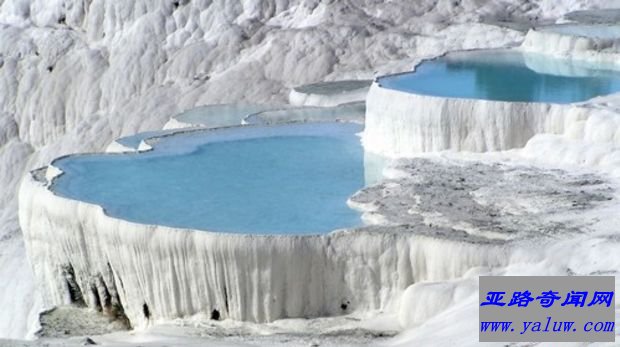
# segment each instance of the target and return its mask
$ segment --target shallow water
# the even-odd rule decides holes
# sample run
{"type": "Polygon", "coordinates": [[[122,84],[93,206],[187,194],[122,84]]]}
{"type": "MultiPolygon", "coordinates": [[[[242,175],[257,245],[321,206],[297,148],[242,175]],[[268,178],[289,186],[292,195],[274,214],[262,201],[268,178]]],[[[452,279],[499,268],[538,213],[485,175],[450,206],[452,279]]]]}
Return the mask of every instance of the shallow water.
{"type": "Polygon", "coordinates": [[[244,104],[222,104],[218,105],[208,105],[188,110],[172,118],[180,122],[197,125],[204,127],[213,128],[233,126],[238,126],[242,124],[243,118],[251,114],[275,108],[277,106],[244,104]]]}
{"type": "Polygon", "coordinates": [[[563,104],[585,101],[594,97],[620,91],[620,71],[612,70],[607,67],[584,62],[514,51],[492,51],[490,52],[471,52],[454,54],[421,63],[414,72],[379,78],[378,82],[384,87],[418,94],[445,97],[520,102],[539,102],[563,104]]]}
{"type": "Polygon", "coordinates": [[[539,28],[538,30],[542,31],[559,33],[560,34],[602,39],[620,39],[620,26],[616,25],[600,24],[592,24],[588,25],[580,24],[557,24],[539,28]]]}
{"type": "Polygon", "coordinates": [[[359,139],[355,134],[361,130],[361,126],[349,124],[273,127],[261,133],[260,129],[227,130],[218,132],[176,136],[163,140],[154,151],[140,154],[74,156],[58,160],[54,164],[66,173],[54,180],[53,191],[61,196],[94,203],[104,207],[109,215],[134,222],[225,232],[267,234],[301,234],[329,232],[335,229],[361,225],[360,214],[346,206],[347,198],[364,186],[364,163],[363,152],[359,139]],[[192,148],[190,152],[183,152],[182,147],[192,148]]]}

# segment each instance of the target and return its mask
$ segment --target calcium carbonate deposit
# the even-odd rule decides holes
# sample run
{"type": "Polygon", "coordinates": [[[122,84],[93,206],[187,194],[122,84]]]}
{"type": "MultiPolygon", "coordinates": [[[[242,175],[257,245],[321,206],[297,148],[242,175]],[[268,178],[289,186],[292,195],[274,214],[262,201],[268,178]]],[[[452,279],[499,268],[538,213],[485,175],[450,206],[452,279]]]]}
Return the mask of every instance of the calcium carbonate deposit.
{"type": "MultiPolygon", "coordinates": [[[[77,1],[7,0],[0,2],[0,216],[0,339],[0,345],[17,346],[102,344],[108,346],[146,345],[229,346],[471,346],[478,343],[478,275],[617,275],[620,270],[620,193],[620,100],[616,81],[618,54],[618,0],[422,0],[418,1],[196,0],[77,1]],[[347,211],[357,218],[356,223],[328,223],[321,232],[298,235],[276,233],[237,231],[136,219],[119,212],[136,207],[136,200],[123,207],[120,199],[97,200],[53,190],[63,178],[62,163],[79,153],[114,158],[149,158],[168,142],[205,133],[256,131],[263,135],[279,127],[330,127],[334,122],[354,130],[348,133],[360,160],[355,185],[325,192],[337,195],[338,210],[319,198],[304,211],[322,222],[320,214],[347,211]],[[407,78],[418,79],[431,63],[481,54],[518,56],[523,80],[502,77],[508,66],[468,70],[469,66],[445,64],[441,83],[410,86],[407,78]],[[527,92],[516,95],[501,87],[510,81],[527,92]],[[405,76],[405,86],[389,83],[405,76]],[[104,202],[119,203],[115,212],[104,202]]],[[[278,183],[303,194],[324,194],[305,185],[287,186],[290,174],[314,175],[300,165],[283,169],[261,194],[275,194],[278,183]]],[[[260,157],[275,161],[282,152],[306,164],[298,142],[245,148],[245,153],[264,150],[260,157]]],[[[172,169],[159,176],[156,169],[148,176],[173,191],[176,179],[208,180],[211,174],[175,175],[172,169]]],[[[248,158],[236,162],[234,149],[220,162],[223,178],[243,176],[248,158]]],[[[251,199],[232,199],[238,219],[246,213],[245,203],[267,203],[253,194],[251,199]]],[[[180,217],[185,208],[176,206],[156,212],[163,219],[180,217]]],[[[315,168],[339,158],[309,154],[315,168]]],[[[67,170],[64,179],[94,177],[67,170]]],[[[124,173],[139,177],[145,172],[128,165],[124,173]]],[[[192,190],[191,202],[209,198],[192,190]]],[[[106,188],[90,192],[105,198],[106,188]]]]}

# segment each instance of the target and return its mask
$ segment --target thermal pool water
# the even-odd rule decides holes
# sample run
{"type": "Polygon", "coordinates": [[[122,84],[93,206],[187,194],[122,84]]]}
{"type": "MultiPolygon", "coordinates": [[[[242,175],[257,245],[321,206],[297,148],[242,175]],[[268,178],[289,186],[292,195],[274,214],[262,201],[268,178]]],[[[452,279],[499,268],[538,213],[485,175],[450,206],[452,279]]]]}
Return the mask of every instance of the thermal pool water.
{"type": "Polygon", "coordinates": [[[351,124],[316,124],[267,127],[253,127],[192,132],[187,134],[163,137],[155,146],[153,151],[135,154],[91,154],[66,157],[55,161],[53,165],[65,172],[54,180],[53,191],[60,196],[101,205],[110,216],[140,223],[223,232],[263,234],[303,234],[328,232],[340,228],[361,225],[360,214],[347,206],[347,199],[364,185],[364,155],[357,133],[362,130],[362,126],[351,124]]]}

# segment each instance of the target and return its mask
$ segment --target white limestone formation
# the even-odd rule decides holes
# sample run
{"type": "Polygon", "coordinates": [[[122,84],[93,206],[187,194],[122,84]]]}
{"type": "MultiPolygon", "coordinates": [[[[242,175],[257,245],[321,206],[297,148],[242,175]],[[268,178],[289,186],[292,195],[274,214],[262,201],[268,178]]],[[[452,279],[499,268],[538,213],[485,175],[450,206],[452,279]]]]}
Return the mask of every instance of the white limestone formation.
{"type": "Polygon", "coordinates": [[[228,234],[133,223],[107,216],[102,208],[96,205],[59,197],[52,192],[42,172],[37,171],[25,179],[20,190],[20,219],[29,255],[46,305],[83,304],[113,315],[125,314],[133,327],[143,327],[150,322],[218,311],[221,317],[254,322],[270,322],[277,319],[301,317],[307,318],[396,309],[403,291],[415,282],[448,280],[460,277],[471,268],[504,266],[510,247],[481,239],[449,236],[450,230],[431,228],[422,225],[397,228],[371,226],[354,230],[344,230],[318,236],[267,236],[228,234]]]}
{"type": "Polygon", "coordinates": [[[363,137],[364,146],[366,150],[390,157],[409,157],[419,153],[447,150],[481,152],[506,150],[523,147],[534,135],[544,133],[558,134],[563,133],[569,124],[584,119],[586,110],[567,105],[519,102],[509,102],[474,99],[449,98],[414,94],[385,88],[375,82],[370,90],[367,101],[366,126],[363,137]]]}
{"type": "Polygon", "coordinates": [[[544,54],[577,60],[583,60],[611,66],[617,65],[618,58],[620,55],[620,26],[602,24],[594,25],[559,24],[538,28],[530,29],[526,35],[521,47],[524,51],[544,54]]]}
{"type": "MultiPolygon", "coordinates": [[[[567,11],[616,5],[616,0],[305,1],[306,0],[224,1],[191,0],[92,1],[4,0],[0,4],[0,337],[29,338],[37,327],[37,313],[47,305],[68,301],[62,294],[62,267],[70,263],[90,304],[96,301],[89,285],[94,283],[100,300],[107,296],[121,302],[131,297],[131,304],[123,308],[136,325],[144,324],[142,303],[148,300],[155,319],[193,311],[225,302],[223,294],[205,293],[190,302],[189,295],[207,284],[187,281],[195,287],[174,287],[172,276],[190,276],[176,265],[188,264],[198,248],[186,256],[177,247],[198,238],[200,248],[212,243],[222,247],[214,254],[227,261],[244,241],[225,237],[215,242],[211,234],[123,224],[111,220],[98,207],[58,199],[45,188],[45,184],[30,177],[29,170],[48,164],[52,158],[76,152],[102,151],[117,138],[144,131],[160,130],[172,115],[206,104],[242,103],[281,104],[287,101],[293,87],[321,81],[372,79],[376,75],[408,70],[419,60],[455,50],[516,46],[524,39],[524,33],[493,24],[496,20],[534,21],[560,18],[567,11]],[[22,187],[24,225],[33,230],[28,242],[34,251],[32,260],[28,261],[17,214],[18,183],[25,177],[22,187]],[[149,288],[152,261],[168,269],[161,273],[162,285],[149,288]],[[44,304],[36,290],[31,266],[39,276],[51,276],[49,282],[40,283],[44,304]],[[182,290],[179,302],[166,302],[161,295],[182,290]],[[125,292],[116,284],[117,278],[134,285],[125,292]],[[135,251],[136,264],[127,261],[135,251]],[[100,249],[86,242],[102,242],[100,249]],[[114,298],[114,285],[122,300],[114,298]],[[39,260],[52,259],[48,266],[39,260]]],[[[456,147],[461,149],[488,150],[522,146],[528,134],[535,135],[522,151],[510,153],[507,160],[523,156],[530,162],[582,165],[596,164],[588,169],[617,172],[617,142],[595,140],[612,138],[617,110],[612,99],[587,107],[606,110],[593,118],[574,108],[564,115],[567,119],[544,120],[525,107],[521,118],[499,117],[499,123],[457,116],[453,122],[439,124],[430,119],[419,119],[431,126],[429,136],[421,139],[399,138],[399,145],[379,132],[368,131],[366,145],[386,154],[456,147]],[[506,130],[508,126],[526,126],[524,135],[506,130]],[[548,130],[557,135],[534,134],[548,130]]],[[[353,308],[383,307],[389,303],[382,298],[401,292],[414,280],[398,282],[388,277],[384,294],[373,286],[383,282],[370,272],[366,283],[356,272],[368,269],[384,277],[394,275],[392,257],[398,257],[405,274],[416,269],[420,278],[439,279],[460,275],[476,262],[450,258],[454,254],[473,254],[471,259],[477,260],[489,248],[450,241],[405,239],[401,250],[362,256],[379,250],[373,244],[405,235],[361,237],[359,243],[351,243],[347,232],[335,233],[334,246],[323,264],[344,266],[350,280],[334,279],[340,291],[361,289],[353,308]],[[427,252],[431,260],[423,265],[424,253],[406,259],[404,251],[427,252]],[[341,260],[335,250],[359,259],[341,260]],[[379,292],[379,303],[368,301],[379,292]]],[[[545,265],[535,268],[534,273],[549,273],[549,262],[553,263],[554,274],[562,273],[564,264],[582,273],[620,269],[615,254],[620,254],[613,237],[587,235],[576,241],[568,241],[550,251],[526,259],[536,259],[545,265]],[[573,258],[559,259],[553,252],[575,254],[573,258]],[[601,263],[599,253],[609,256],[601,263]]],[[[265,320],[300,311],[300,299],[335,299],[324,294],[279,297],[281,306],[258,302],[256,294],[241,284],[241,280],[254,277],[274,286],[279,295],[291,291],[275,273],[214,273],[209,281],[235,286],[244,296],[233,294],[231,316],[265,320]]],[[[399,340],[402,344],[467,345],[472,340],[468,329],[458,326],[448,331],[438,329],[447,318],[466,322],[473,312],[471,307],[452,305],[442,313],[425,310],[419,317],[403,318],[414,327],[399,340]]],[[[370,117],[369,123],[404,136],[422,133],[404,122],[406,113],[415,108],[405,102],[400,105],[376,98],[386,92],[372,86],[369,97],[369,115],[379,116],[380,108],[395,107],[400,124],[370,117]]],[[[304,249],[304,258],[321,249],[332,236],[314,240],[304,249]]],[[[547,45],[575,53],[590,44],[559,42],[547,45]]],[[[273,244],[290,258],[294,241],[273,244]]],[[[531,34],[524,46],[539,49],[543,39],[531,34]]],[[[489,105],[465,105],[469,109],[488,110],[489,105]]],[[[242,269],[259,270],[246,259],[242,269]]],[[[277,264],[279,271],[289,271],[289,264],[277,264]]],[[[441,101],[432,101],[428,109],[440,107],[441,101]]],[[[318,315],[320,304],[307,306],[318,315]]],[[[617,209],[600,220],[612,220],[617,209]]],[[[198,260],[203,266],[214,262],[204,258],[198,260]]]]}

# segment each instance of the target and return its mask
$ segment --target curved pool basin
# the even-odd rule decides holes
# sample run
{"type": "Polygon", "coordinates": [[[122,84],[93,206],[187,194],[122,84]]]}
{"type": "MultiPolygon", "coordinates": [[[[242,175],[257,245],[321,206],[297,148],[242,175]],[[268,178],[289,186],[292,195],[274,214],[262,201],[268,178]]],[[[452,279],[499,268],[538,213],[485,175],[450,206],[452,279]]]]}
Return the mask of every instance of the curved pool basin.
{"type": "Polygon", "coordinates": [[[511,102],[532,102],[556,104],[567,104],[585,101],[597,96],[620,92],[620,71],[601,65],[585,62],[511,50],[491,50],[453,53],[433,60],[424,61],[412,72],[381,77],[377,81],[381,87],[422,95],[453,98],[478,99],[511,102]]]}
{"type": "Polygon", "coordinates": [[[360,214],[347,206],[347,199],[364,185],[364,163],[363,152],[357,133],[363,129],[360,125],[328,123],[263,127],[245,127],[191,132],[164,137],[155,142],[153,151],[135,154],[94,154],[71,156],[56,160],[53,165],[65,173],[54,179],[51,189],[59,196],[101,205],[109,216],[140,223],[222,232],[258,234],[305,234],[324,233],[340,228],[352,227],[361,225],[360,214]]]}

